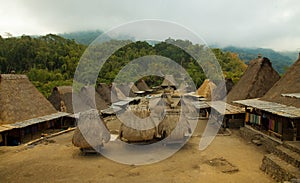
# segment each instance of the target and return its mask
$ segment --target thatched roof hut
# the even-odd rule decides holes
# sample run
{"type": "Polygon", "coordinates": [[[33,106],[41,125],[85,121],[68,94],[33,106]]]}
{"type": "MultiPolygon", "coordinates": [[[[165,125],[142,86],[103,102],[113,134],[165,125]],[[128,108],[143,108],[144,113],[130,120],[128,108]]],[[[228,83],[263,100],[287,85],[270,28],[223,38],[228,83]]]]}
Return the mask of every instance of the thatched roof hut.
{"type": "Polygon", "coordinates": [[[295,97],[291,97],[283,96],[284,94],[299,93],[300,93],[300,54],[299,52],[299,57],[298,59],[288,70],[282,77],[261,99],[262,100],[283,104],[300,108],[300,99],[295,97]]]}
{"type": "Polygon", "coordinates": [[[137,86],[138,90],[143,91],[152,91],[143,79],[139,80],[136,84],[136,88],[137,86]]]}
{"type": "Polygon", "coordinates": [[[255,98],[259,98],[266,94],[266,93],[280,78],[279,74],[273,69],[272,64],[268,58],[260,58],[260,57],[256,59],[252,61],[251,61],[247,69],[241,78],[228,94],[227,99],[228,103],[231,103],[232,101],[239,100],[250,99],[255,98]]]}
{"type": "Polygon", "coordinates": [[[72,142],[76,147],[85,148],[95,147],[102,146],[103,142],[108,142],[110,139],[110,134],[108,130],[99,115],[97,110],[88,110],[90,111],[81,112],[79,116],[79,122],[78,126],[75,130],[73,135],[72,142]]]}
{"type": "Polygon", "coordinates": [[[171,87],[176,88],[178,84],[177,83],[173,76],[174,75],[165,75],[164,79],[161,85],[161,86],[165,88],[167,87],[171,87]]]}
{"type": "Polygon", "coordinates": [[[113,103],[111,101],[111,86],[108,86],[108,85],[104,83],[100,83],[99,85],[98,83],[96,90],[98,94],[99,92],[99,94],[103,100],[106,100],[104,101],[109,104],[113,103]]]}
{"type": "Polygon", "coordinates": [[[117,85],[117,86],[125,96],[130,97],[136,97],[135,91],[136,93],[138,90],[136,86],[135,87],[134,83],[130,83],[128,84],[121,84],[117,85]]]}
{"type": "Polygon", "coordinates": [[[64,112],[73,113],[74,113],[73,106],[73,102],[77,102],[76,105],[76,112],[83,111],[89,109],[95,109],[102,110],[108,108],[108,105],[95,90],[92,86],[87,87],[83,87],[79,93],[74,94],[76,100],[73,101],[73,99],[72,86],[57,86],[59,87],[54,87],[51,94],[48,98],[48,99],[56,109],[56,110],[64,112]],[[93,96],[95,96],[94,100],[93,96]]]}
{"type": "Polygon", "coordinates": [[[224,83],[223,81],[221,84],[217,85],[216,89],[214,91],[215,98],[216,100],[220,100],[224,99],[227,95],[232,89],[234,85],[234,84],[231,78],[226,78],[224,83]],[[226,88],[226,93],[225,91],[226,88]]]}
{"type": "Polygon", "coordinates": [[[205,79],[205,80],[202,85],[198,88],[197,93],[199,95],[205,98],[210,99],[211,99],[211,93],[215,90],[216,86],[213,82],[208,79],[205,79]]]}
{"type": "Polygon", "coordinates": [[[8,74],[1,74],[0,77],[0,124],[9,124],[30,119],[52,114],[57,112],[56,111],[49,101],[41,94],[29,80],[26,75],[8,74]]]}
{"type": "Polygon", "coordinates": [[[179,140],[183,140],[186,133],[191,133],[191,127],[188,121],[184,115],[180,114],[180,111],[178,110],[167,110],[164,118],[161,122],[158,127],[158,133],[164,138],[168,137],[168,141],[179,140]]]}
{"type": "Polygon", "coordinates": [[[84,86],[86,87],[82,87],[80,93],[81,100],[83,103],[84,104],[88,105],[92,107],[92,109],[96,109],[100,111],[100,110],[107,109],[109,107],[108,105],[95,90],[96,89],[92,86],[84,86]]]}
{"type": "Polygon", "coordinates": [[[123,100],[127,98],[125,94],[121,91],[117,84],[112,84],[111,91],[111,102],[113,103],[118,101],[123,100]]]}

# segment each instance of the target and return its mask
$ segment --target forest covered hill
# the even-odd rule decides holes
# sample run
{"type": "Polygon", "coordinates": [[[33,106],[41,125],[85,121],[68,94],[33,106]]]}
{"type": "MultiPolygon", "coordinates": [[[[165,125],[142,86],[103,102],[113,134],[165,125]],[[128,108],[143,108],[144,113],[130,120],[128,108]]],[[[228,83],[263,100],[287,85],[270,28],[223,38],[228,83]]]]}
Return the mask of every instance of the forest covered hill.
{"type": "MultiPolygon", "coordinates": [[[[37,37],[24,36],[18,37],[4,38],[0,37],[0,73],[10,73],[13,71],[17,73],[27,74],[29,78],[45,96],[48,96],[54,86],[65,85],[70,85],[73,79],[75,70],[82,55],[90,42],[102,32],[98,31],[92,34],[88,32],[80,32],[69,34],[64,34],[62,38],[60,35],[49,34],[45,36],[37,37]]],[[[191,77],[196,85],[196,87],[200,86],[206,77],[202,69],[189,54],[172,44],[185,45],[188,49],[195,50],[200,50],[204,48],[204,45],[195,45],[187,40],[177,40],[169,39],[165,41],[153,44],[146,42],[128,40],[128,44],[115,52],[107,61],[101,71],[98,78],[98,82],[111,83],[120,70],[128,63],[132,60],[138,58],[148,55],[160,55],[171,59],[184,67],[191,77]]],[[[224,73],[225,77],[233,78],[236,83],[246,68],[245,60],[252,59],[257,58],[257,52],[243,56],[244,55],[233,53],[240,50],[222,50],[214,47],[212,50],[220,64],[224,73]]],[[[146,80],[150,85],[156,85],[159,81],[152,77],[147,77],[146,80]]],[[[105,45],[102,45],[103,49],[105,49],[105,45]]]]}

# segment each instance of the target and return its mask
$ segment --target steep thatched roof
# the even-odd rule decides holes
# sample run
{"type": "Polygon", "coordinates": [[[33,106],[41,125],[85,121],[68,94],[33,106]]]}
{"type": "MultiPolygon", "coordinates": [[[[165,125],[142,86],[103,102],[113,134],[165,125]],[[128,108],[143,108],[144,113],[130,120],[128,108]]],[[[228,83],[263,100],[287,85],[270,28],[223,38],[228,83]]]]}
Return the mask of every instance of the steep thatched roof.
{"type": "Polygon", "coordinates": [[[109,107],[108,105],[95,90],[94,86],[86,86],[82,88],[80,94],[82,102],[87,105],[95,104],[96,106],[93,105],[93,109],[101,110],[106,109],[109,107]]]}
{"type": "MultiPolygon", "coordinates": [[[[91,86],[87,87],[83,87],[79,93],[73,94],[76,98],[76,102],[78,102],[79,103],[75,105],[81,107],[77,107],[77,110],[93,109],[97,108],[98,110],[102,110],[108,108],[108,105],[95,90],[94,87],[91,86]],[[96,97],[93,99],[92,95],[96,97]]],[[[62,105],[64,105],[66,110],[62,112],[74,113],[73,106],[73,99],[72,86],[57,86],[59,87],[54,87],[51,94],[48,98],[48,99],[52,104],[58,111],[62,111],[62,105]]]]}
{"type": "Polygon", "coordinates": [[[211,93],[215,90],[216,86],[213,82],[208,79],[205,79],[205,80],[202,85],[198,88],[197,93],[199,95],[205,98],[210,99],[211,99],[211,93]]]}
{"type": "Polygon", "coordinates": [[[231,91],[234,85],[233,81],[231,80],[233,79],[227,78],[226,77],[225,82],[221,83],[222,84],[217,85],[216,89],[214,91],[215,99],[217,100],[221,100],[225,98],[227,94],[231,91]],[[225,91],[226,88],[226,93],[225,91]]]}
{"type": "Polygon", "coordinates": [[[99,93],[102,99],[103,99],[109,104],[113,103],[111,101],[111,86],[108,86],[108,85],[104,83],[100,83],[100,85],[99,83],[96,90],[98,94],[99,93]]]}
{"type": "Polygon", "coordinates": [[[117,85],[117,86],[125,96],[130,97],[134,97],[136,96],[135,92],[138,91],[137,87],[133,84],[135,83],[131,83],[129,84],[121,84],[117,85]]]}
{"type": "Polygon", "coordinates": [[[133,92],[138,92],[139,91],[138,87],[133,83],[135,82],[131,82],[130,81],[129,86],[133,92]]]}
{"type": "Polygon", "coordinates": [[[176,87],[177,85],[177,83],[173,76],[174,75],[165,75],[163,83],[160,85],[163,87],[170,87],[168,86],[172,87],[176,87]]]}
{"type": "Polygon", "coordinates": [[[150,91],[150,88],[149,87],[143,79],[139,80],[136,84],[136,85],[138,89],[138,90],[143,91],[150,91]]]}
{"type": "Polygon", "coordinates": [[[298,59],[288,70],[282,77],[261,99],[262,100],[284,104],[290,106],[294,106],[300,108],[300,99],[292,97],[285,97],[281,95],[283,94],[296,93],[300,93],[300,54],[299,52],[299,57],[298,59]]]}
{"type": "Polygon", "coordinates": [[[227,100],[229,103],[236,100],[241,100],[262,97],[280,78],[279,74],[272,68],[272,65],[269,59],[264,57],[265,58],[259,58],[254,60],[250,62],[250,64],[245,72],[241,78],[238,82],[232,89],[229,93],[227,97],[227,100]]]}
{"type": "Polygon", "coordinates": [[[9,124],[13,123],[43,116],[51,114],[56,113],[56,111],[51,104],[35,87],[28,79],[26,75],[8,74],[1,74],[0,77],[0,124],[9,124]]]}
{"type": "Polygon", "coordinates": [[[120,90],[117,84],[112,84],[111,91],[111,101],[112,103],[116,102],[120,100],[123,100],[127,98],[125,94],[120,90]]]}
{"type": "Polygon", "coordinates": [[[51,94],[48,98],[48,99],[52,104],[55,108],[56,110],[61,111],[61,107],[62,103],[61,103],[63,100],[66,110],[65,112],[72,113],[73,113],[72,98],[72,86],[56,86],[58,87],[54,87],[51,94]]]}

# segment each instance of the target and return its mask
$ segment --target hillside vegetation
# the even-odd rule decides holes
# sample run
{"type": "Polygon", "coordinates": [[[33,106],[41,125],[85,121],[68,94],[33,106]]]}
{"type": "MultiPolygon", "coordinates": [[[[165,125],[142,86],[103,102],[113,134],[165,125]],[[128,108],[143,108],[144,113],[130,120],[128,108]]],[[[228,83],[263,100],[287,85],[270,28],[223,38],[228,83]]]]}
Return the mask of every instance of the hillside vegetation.
{"type": "MultiPolygon", "coordinates": [[[[18,38],[0,38],[0,73],[10,73],[13,71],[17,73],[27,74],[29,78],[45,96],[48,96],[54,86],[63,85],[70,85],[72,81],[78,63],[87,46],[76,42],[75,40],[66,39],[56,35],[51,34],[44,36],[35,38],[28,36],[22,36],[18,38]]],[[[190,50],[204,49],[203,45],[194,45],[190,42],[185,40],[174,40],[171,39],[152,45],[146,42],[134,42],[127,40],[128,44],[117,51],[109,58],[100,72],[97,82],[111,83],[122,68],[133,59],[148,55],[160,55],[171,59],[184,67],[193,80],[197,87],[202,84],[206,77],[201,68],[189,54],[170,43],[170,41],[174,43],[187,45],[190,50]]],[[[239,58],[236,54],[229,52],[225,52],[219,49],[212,49],[212,50],[220,64],[226,77],[230,77],[237,81],[247,67],[239,58]]],[[[145,80],[151,85],[159,84],[158,79],[151,77],[146,77],[145,80]]],[[[106,49],[105,45],[102,45],[103,49],[106,49]]]]}

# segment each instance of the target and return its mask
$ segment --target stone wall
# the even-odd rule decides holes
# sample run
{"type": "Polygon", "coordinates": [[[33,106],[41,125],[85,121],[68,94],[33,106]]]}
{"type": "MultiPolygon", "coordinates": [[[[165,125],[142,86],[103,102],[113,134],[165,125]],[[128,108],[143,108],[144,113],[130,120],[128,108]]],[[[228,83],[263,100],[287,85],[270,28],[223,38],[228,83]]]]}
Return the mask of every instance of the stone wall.
{"type": "MultiPolygon", "coordinates": [[[[286,167],[289,165],[283,166],[282,166],[280,162],[283,161],[278,158],[277,158],[272,154],[267,154],[269,155],[265,155],[261,165],[260,169],[269,175],[275,180],[279,182],[289,181],[290,182],[294,182],[298,180],[296,177],[295,173],[291,173],[286,167]],[[277,159],[277,162],[274,161],[277,159]]],[[[285,163],[283,162],[282,162],[283,164],[285,163]]]]}
{"type": "Polygon", "coordinates": [[[276,146],[280,145],[281,143],[275,140],[273,140],[269,137],[267,135],[263,134],[260,132],[254,130],[249,127],[243,127],[241,128],[240,129],[240,135],[245,139],[254,143],[257,142],[257,145],[259,145],[263,147],[265,151],[269,153],[277,151],[276,150],[276,146]]]}

